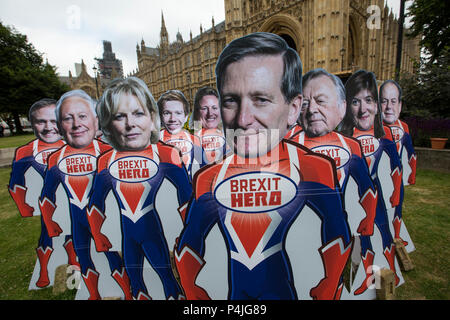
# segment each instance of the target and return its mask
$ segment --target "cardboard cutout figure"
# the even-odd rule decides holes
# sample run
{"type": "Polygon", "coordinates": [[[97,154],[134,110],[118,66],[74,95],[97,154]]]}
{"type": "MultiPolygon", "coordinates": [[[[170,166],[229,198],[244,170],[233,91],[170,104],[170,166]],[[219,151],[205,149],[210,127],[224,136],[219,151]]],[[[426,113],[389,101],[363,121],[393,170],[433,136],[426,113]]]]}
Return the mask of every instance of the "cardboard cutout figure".
{"type": "Polygon", "coordinates": [[[284,248],[289,226],[295,221],[305,205],[310,206],[322,221],[322,244],[321,253],[327,276],[310,293],[313,298],[332,299],[336,296],[339,277],[351,250],[350,236],[344,213],[338,209],[342,207],[340,195],[336,188],[334,177],[334,169],[329,160],[312,153],[293,143],[281,142],[279,148],[271,151],[279,153],[279,161],[275,162],[270,158],[272,154],[259,158],[257,164],[251,164],[249,160],[235,155],[228,156],[223,162],[199,171],[194,182],[195,197],[189,207],[185,229],[181,236],[176,255],[176,261],[182,284],[188,299],[206,298],[205,293],[195,285],[194,281],[204,262],[204,241],[210,229],[217,223],[225,238],[231,259],[229,263],[229,299],[296,299],[298,295],[293,285],[293,275],[288,256],[284,248]],[[297,167],[308,168],[308,172],[299,172],[297,167]],[[268,269],[276,271],[267,278],[268,269]]]}
{"type": "MultiPolygon", "coordinates": [[[[110,151],[99,158],[98,172],[94,184],[94,190],[91,198],[89,215],[96,245],[98,251],[104,251],[110,248],[111,244],[106,236],[100,232],[103,221],[108,218],[109,213],[105,209],[105,197],[112,189],[119,204],[121,216],[122,244],[124,261],[131,283],[133,297],[137,299],[150,299],[143,277],[143,260],[144,256],[158,274],[163,284],[166,299],[178,299],[184,295],[175,278],[171,268],[168,244],[164,234],[164,229],[155,206],[155,198],[164,178],[168,179],[177,187],[180,217],[180,221],[184,218],[185,210],[192,191],[189,178],[179,155],[179,151],[173,147],[160,143],[139,151],[120,152],[110,151]]],[[[168,194],[167,200],[172,199],[173,194],[168,194]]]]}
{"type": "Polygon", "coordinates": [[[195,136],[183,129],[183,125],[186,123],[188,115],[189,104],[182,92],[178,90],[169,90],[161,95],[157,103],[159,110],[162,125],[164,126],[160,133],[160,140],[177,148],[181,151],[183,158],[182,158],[190,176],[192,178],[197,171],[208,162],[199,137],[195,136]]]}
{"type": "Polygon", "coordinates": [[[100,122],[107,138],[115,148],[100,156],[92,194],[89,205],[88,218],[98,252],[112,249],[112,242],[119,238],[121,244],[125,266],[130,279],[133,298],[140,300],[162,297],[158,294],[151,296],[147,287],[153,288],[161,282],[164,299],[179,299],[184,298],[183,292],[174,276],[170,260],[169,245],[173,246],[183,226],[187,204],[192,194],[192,187],[179,150],[172,146],[159,142],[159,126],[157,105],[147,87],[142,81],[134,77],[113,81],[105,91],[98,106],[100,122]],[[174,211],[166,210],[158,211],[156,203],[156,196],[162,189],[164,179],[168,179],[175,187],[175,192],[164,192],[164,202],[173,203],[176,196],[180,205],[175,216],[171,216],[174,211]],[[102,228],[103,224],[114,218],[114,214],[119,215],[120,233],[109,233],[102,228]],[[112,191],[120,212],[112,212],[107,206],[107,197],[112,191]],[[144,266],[144,258],[150,263],[151,267],[144,266]],[[156,277],[149,276],[149,272],[156,273],[156,277]],[[170,215],[170,222],[164,223],[170,215]]]}
{"type": "Polygon", "coordinates": [[[211,129],[203,128],[195,134],[200,138],[202,147],[205,152],[207,159],[208,163],[217,162],[215,161],[220,161],[227,152],[227,146],[226,142],[225,137],[222,131],[218,129],[211,129]]]}
{"type": "Polygon", "coordinates": [[[360,141],[365,159],[369,168],[369,171],[378,193],[376,209],[375,224],[378,230],[374,230],[374,236],[361,236],[360,241],[362,264],[365,271],[365,278],[356,290],[354,295],[362,295],[373,283],[374,266],[382,267],[386,266],[396,274],[396,286],[400,285],[403,281],[395,255],[395,248],[389,226],[388,215],[383,195],[383,188],[387,184],[379,178],[387,175],[391,178],[393,186],[392,194],[389,198],[392,207],[398,206],[400,199],[400,191],[402,168],[390,130],[381,124],[381,109],[379,103],[376,82],[374,74],[361,69],[352,75],[346,83],[347,109],[342,128],[343,132],[351,135],[360,141]],[[381,162],[384,152],[388,157],[388,162],[381,162]],[[381,254],[385,256],[385,261],[378,259],[381,254]],[[381,247],[377,248],[381,240],[381,247]]]}
{"type": "Polygon", "coordinates": [[[177,148],[182,154],[182,159],[191,179],[198,170],[203,166],[208,163],[207,157],[202,147],[199,137],[191,134],[183,129],[174,134],[171,133],[165,129],[160,130],[160,140],[164,142],[177,148]]]}
{"type": "Polygon", "coordinates": [[[105,253],[109,267],[107,265],[95,266],[91,256],[91,243],[92,237],[86,210],[97,164],[97,157],[111,147],[94,138],[98,125],[91,99],[83,90],[74,90],[63,95],[58,102],[56,110],[58,125],[68,144],[53,153],[48,159],[48,167],[44,181],[44,187],[39,202],[44,222],[51,237],[57,236],[63,232],[60,226],[53,218],[56,207],[56,189],[61,184],[68,196],[74,249],[78,257],[84,283],[89,293],[89,299],[101,299],[100,290],[104,296],[115,296],[119,294],[130,300],[131,296],[128,278],[124,269],[120,255],[116,252],[105,253]],[[110,269],[111,277],[117,282],[119,290],[104,292],[103,287],[103,281],[99,281],[99,275],[106,269],[110,269]]]}
{"type": "MultiPolygon", "coordinates": [[[[395,207],[392,220],[394,232],[394,238],[398,238],[402,239],[408,253],[416,249],[410,239],[404,240],[410,236],[402,223],[402,208],[404,193],[404,185],[415,184],[416,162],[416,156],[407,124],[399,119],[402,105],[401,94],[401,88],[394,80],[386,80],[381,86],[379,91],[380,95],[381,105],[383,113],[383,122],[391,131],[403,168],[403,174],[400,192],[400,200],[399,205],[395,207]]],[[[388,209],[391,213],[392,210],[388,209]]]]}
{"type": "Polygon", "coordinates": [[[358,140],[344,136],[339,133],[332,131],[342,120],[346,109],[346,101],[344,85],[340,79],[322,69],[314,69],[303,76],[303,103],[300,117],[302,125],[305,130],[297,133],[290,139],[309,148],[314,152],[326,155],[334,160],[337,170],[337,178],[343,195],[345,207],[352,234],[356,236],[361,235],[368,236],[372,235],[378,194],[376,189],[370,177],[368,168],[362,153],[361,147],[358,140]],[[356,183],[356,192],[347,186],[350,181],[356,183]],[[363,216],[359,213],[363,209],[363,216]]]}
{"type": "Polygon", "coordinates": [[[213,87],[201,87],[196,93],[194,100],[194,110],[191,119],[191,127],[194,131],[194,134],[200,138],[202,147],[206,154],[207,159],[209,163],[221,160],[225,154],[229,152],[227,148],[225,138],[222,129],[223,127],[221,118],[218,93],[213,87]]]}
{"type": "Polygon", "coordinates": [[[284,138],[287,139],[289,139],[304,129],[302,127],[300,124],[296,123],[287,133],[284,138]]]}
{"type": "MultiPolygon", "coordinates": [[[[29,112],[29,117],[34,132],[37,138],[25,145],[16,149],[9,184],[9,192],[17,206],[20,214],[24,217],[28,217],[40,215],[40,210],[36,201],[27,202],[27,198],[32,199],[37,199],[41,192],[45,171],[47,167],[47,159],[50,154],[58,149],[65,144],[61,139],[56,124],[55,108],[56,101],[52,99],[42,99],[32,105],[29,112]]],[[[39,289],[53,284],[54,280],[54,273],[57,266],[61,264],[68,263],[72,265],[78,265],[73,247],[72,240],[70,235],[64,235],[65,239],[52,239],[49,236],[41,215],[41,233],[36,250],[37,254],[37,260],[30,284],[29,289],[39,289]]]]}
{"type": "MultiPolygon", "coordinates": [[[[221,99],[222,116],[227,142],[233,152],[222,161],[205,167],[198,171],[194,178],[194,196],[189,205],[186,217],[186,226],[181,235],[175,251],[175,261],[182,285],[188,299],[226,298],[231,299],[297,299],[307,297],[317,299],[333,299],[339,296],[338,283],[353,246],[337,183],[335,166],[330,158],[316,154],[291,141],[281,140],[297,120],[301,105],[301,62],[296,52],[288,47],[285,41],[278,36],[268,33],[255,33],[232,41],[220,55],[216,70],[218,87],[221,99]],[[207,261],[207,252],[212,245],[213,250],[227,248],[221,258],[225,257],[227,276],[225,293],[222,286],[217,286],[216,278],[221,276],[209,269],[209,276],[204,275],[211,261],[211,250],[207,261]],[[306,210],[319,222],[313,227],[307,223],[307,227],[315,238],[309,237],[307,243],[298,241],[303,235],[299,230],[298,221],[310,217],[305,215],[306,210]],[[311,263],[310,255],[303,256],[297,249],[307,246],[312,242],[316,243],[315,251],[318,259],[311,263]],[[292,90],[288,92],[282,91],[280,84],[285,68],[290,70],[292,90]],[[217,243],[208,242],[209,236],[218,229],[222,239],[217,243]],[[311,275],[306,276],[295,263],[307,265],[311,275]],[[305,285],[305,278],[313,279],[313,283],[305,285]],[[216,286],[202,286],[213,282],[216,286]]],[[[216,232],[213,240],[219,239],[216,232]]]]}

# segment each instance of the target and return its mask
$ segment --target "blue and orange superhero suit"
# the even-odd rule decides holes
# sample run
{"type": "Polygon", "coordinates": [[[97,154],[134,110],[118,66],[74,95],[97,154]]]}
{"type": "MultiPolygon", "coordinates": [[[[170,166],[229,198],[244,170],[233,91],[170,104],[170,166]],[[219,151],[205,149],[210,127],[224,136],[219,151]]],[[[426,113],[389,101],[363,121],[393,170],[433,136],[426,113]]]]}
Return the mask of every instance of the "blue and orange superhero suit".
{"type": "Polygon", "coordinates": [[[284,137],[284,139],[289,139],[295,135],[297,135],[300,131],[304,130],[303,129],[300,124],[296,123],[295,125],[290,128],[284,137]]]}
{"type": "MultiPolygon", "coordinates": [[[[300,131],[290,139],[316,152],[330,157],[335,161],[337,172],[337,177],[341,190],[345,194],[348,181],[351,175],[358,187],[359,202],[367,215],[360,223],[356,231],[363,236],[370,236],[373,234],[374,222],[376,212],[378,193],[370,176],[367,164],[362,154],[361,145],[357,139],[344,136],[336,132],[331,132],[323,136],[317,137],[308,137],[304,131],[300,131]]],[[[347,214],[351,215],[353,213],[346,210],[347,214]]],[[[345,205],[345,196],[344,199],[344,207],[347,209],[345,205]]]]}
{"type": "Polygon", "coordinates": [[[353,177],[358,187],[359,202],[367,215],[360,223],[356,231],[364,236],[373,234],[373,230],[378,193],[370,176],[366,161],[362,154],[361,146],[358,140],[343,135],[334,131],[319,137],[308,137],[304,131],[300,131],[290,139],[308,148],[317,153],[323,154],[331,158],[335,161],[337,172],[337,178],[342,192],[345,193],[346,187],[350,177],[353,177]]]}
{"type": "Polygon", "coordinates": [[[196,136],[200,137],[201,145],[206,155],[208,163],[211,163],[217,161],[221,161],[224,155],[229,151],[226,144],[225,137],[222,131],[218,128],[212,129],[203,128],[197,132],[196,131],[196,136]]]}
{"type": "Polygon", "coordinates": [[[167,144],[171,145],[175,147],[181,151],[182,157],[183,162],[188,172],[190,178],[192,179],[196,172],[202,167],[208,163],[207,155],[206,154],[202,147],[201,141],[199,137],[194,135],[183,129],[176,134],[172,134],[165,129],[160,130],[160,140],[167,144]]]}
{"type": "MultiPolygon", "coordinates": [[[[96,168],[97,157],[111,148],[110,146],[94,139],[92,143],[83,148],[77,149],[66,145],[54,152],[48,159],[48,167],[44,181],[44,185],[39,202],[42,215],[50,237],[57,236],[63,231],[60,227],[52,218],[55,208],[56,194],[57,185],[62,184],[69,200],[69,207],[74,248],[79,260],[82,277],[89,292],[89,300],[101,299],[98,289],[99,274],[96,270],[91,257],[90,249],[92,236],[87,217],[87,207],[96,168]]],[[[106,252],[106,256],[108,260],[112,276],[124,292],[125,299],[132,299],[128,277],[123,266],[122,260],[118,252],[106,252]]]]}
{"type": "MultiPolygon", "coordinates": [[[[9,183],[9,190],[10,194],[17,206],[22,217],[33,217],[34,208],[28,205],[25,201],[27,189],[25,181],[25,173],[30,167],[34,168],[39,175],[43,178],[47,167],[47,159],[50,154],[66,144],[61,140],[50,144],[46,143],[39,139],[35,139],[27,144],[16,149],[9,183]]],[[[47,267],[51,255],[54,250],[52,240],[49,236],[41,214],[41,233],[36,250],[40,268],[40,275],[36,285],[38,287],[44,287],[50,284],[47,267]]],[[[68,256],[68,264],[75,265],[79,266],[74,250],[71,235],[66,235],[64,246],[68,256]]]]}
{"type": "MultiPolygon", "coordinates": [[[[373,127],[366,131],[362,131],[355,128],[352,136],[360,141],[363,153],[368,166],[371,177],[378,192],[378,197],[376,209],[375,223],[381,234],[383,253],[389,265],[389,268],[395,273],[396,285],[400,280],[396,273],[395,264],[395,248],[389,226],[386,206],[384,202],[382,188],[378,175],[379,163],[384,151],[389,157],[391,174],[390,175],[394,186],[393,192],[390,198],[390,202],[393,207],[398,206],[400,199],[400,195],[402,175],[402,167],[389,127],[383,126],[385,135],[379,139],[375,137],[373,127]]],[[[375,254],[369,236],[360,236],[361,244],[361,254],[365,271],[366,271],[366,278],[360,287],[355,291],[355,295],[361,294],[366,291],[371,282],[369,278],[373,279],[371,271],[375,254]]]]}
{"type": "MultiPolygon", "coordinates": [[[[411,172],[408,178],[408,184],[411,185],[415,184],[416,168],[416,162],[417,158],[414,149],[411,137],[409,133],[409,128],[407,124],[401,120],[397,120],[392,125],[385,124],[390,130],[392,134],[393,139],[396,144],[398,154],[399,154],[400,162],[403,156],[403,151],[406,150],[407,154],[408,163],[411,169],[411,172]]],[[[394,228],[394,239],[400,239],[400,231],[402,220],[402,207],[404,195],[404,189],[403,178],[402,180],[400,191],[400,197],[399,204],[395,208],[393,224],[394,228]]],[[[407,242],[402,240],[405,246],[408,244],[407,242]]]]}
{"type": "Polygon", "coordinates": [[[188,299],[209,299],[208,293],[194,283],[204,264],[205,240],[212,227],[217,223],[225,239],[228,252],[229,299],[298,299],[291,264],[285,248],[285,242],[290,227],[307,204],[320,218],[322,222],[320,233],[323,246],[319,250],[323,263],[325,276],[310,292],[311,297],[318,299],[335,299],[339,280],[352,248],[352,239],[337,184],[335,167],[329,158],[313,153],[307,149],[291,141],[283,140],[266,155],[255,158],[242,158],[232,153],[220,163],[213,164],[202,169],[196,174],[194,181],[194,195],[189,205],[186,220],[186,226],[180,237],[175,253],[175,261],[182,285],[188,299]]]}
{"type": "Polygon", "coordinates": [[[172,146],[158,142],[141,151],[128,151],[118,152],[113,149],[99,157],[97,173],[89,206],[89,221],[95,242],[98,250],[105,251],[112,247],[108,237],[101,233],[101,227],[107,216],[105,209],[105,202],[108,192],[112,190],[119,204],[121,216],[122,244],[123,257],[126,269],[130,279],[133,297],[139,300],[151,299],[148,292],[143,279],[143,261],[144,255],[161,279],[167,299],[177,299],[184,298],[183,292],[176,280],[172,271],[169,255],[169,250],[162,226],[159,214],[154,206],[156,195],[164,179],[168,179],[176,186],[178,199],[180,205],[179,209],[180,219],[184,220],[187,204],[192,194],[192,186],[186,170],[183,164],[179,150],[172,146]]]}

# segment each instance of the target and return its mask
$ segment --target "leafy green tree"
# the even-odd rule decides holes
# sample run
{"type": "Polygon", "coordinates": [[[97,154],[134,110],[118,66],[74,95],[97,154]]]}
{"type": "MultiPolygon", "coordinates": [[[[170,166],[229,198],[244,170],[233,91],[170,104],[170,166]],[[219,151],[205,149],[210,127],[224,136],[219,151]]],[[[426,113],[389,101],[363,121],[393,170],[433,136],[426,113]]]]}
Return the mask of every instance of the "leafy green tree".
{"type": "Polygon", "coordinates": [[[403,90],[403,108],[402,112],[404,116],[413,116],[421,118],[450,118],[450,108],[448,108],[448,103],[450,96],[450,1],[434,0],[414,0],[408,10],[407,17],[410,17],[412,24],[407,35],[412,37],[421,36],[421,45],[425,53],[417,63],[415,72],[412,74],[403,74],[400,80],[400,84],[403,90]]]}
{"type": "Polygon", "coordinates": [[[12,27],[6,26],[0,22],[0,112],[7,112],[12,114],[17,132],[22,132],[22,127],[19,119],[21,115],[27,115],[29,107],[36,101],[45,97],[50,98],[58,99],[64,92],[69,90],[68,86],[60,82],[57,76],[55,67],[43,61],[42,54],[37,51],[32,44],[28,42],[27,36],[19,33],[12,27]]]}
{"type": "Polygon", "coordinates": [[[429,62],[433,64],[441,54],[444,49],[449,47],[450,43],[450,1],[446,0],[414,0],[408,10],[407,17],[410,17],[412,23],[410,35],[413,37],[420,35],[422,36],[421,44],[430,56],[429,62]]]}
{"type": "Polygon", "coordinates": [[[415,73],[402,75],[400,83],[403,93],[403,105],[402,114],[405,116],[415,116],[425,118],[450,118],[450,109],[448,106],[450,99],[450,48],[447,48],[442,51],[433,64],[428,63],[424,58],[417,64],[415,73]]]}

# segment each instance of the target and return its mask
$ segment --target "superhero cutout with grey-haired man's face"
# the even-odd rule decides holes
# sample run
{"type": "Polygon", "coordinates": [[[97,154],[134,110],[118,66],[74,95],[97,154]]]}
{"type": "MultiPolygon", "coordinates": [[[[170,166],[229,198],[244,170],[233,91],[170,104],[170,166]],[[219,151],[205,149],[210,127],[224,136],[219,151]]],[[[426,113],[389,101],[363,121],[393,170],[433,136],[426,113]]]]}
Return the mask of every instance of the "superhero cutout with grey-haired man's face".
{"type": "MultiPolygon", "coordinates": [[[[291,139],[309,148],[313,151],[328,156],[334,160],[337,171],[337,177],[344,200],[352,235],[372,235],[375,215],[376,203],[378,194],[370,177],[367,165],[363,156],[360,144],[356,139],[348,137],[334,131],[344,117],[346,106],[345,96],[340,95],[338,84],[343,88],[342,84],[339,79],[333,79],[333,76],[320,69],[310,71],[304,76],[303,91],[304,98],[302,107],[301,122],[304,130],[294,135],[291,139]]],[[[349,295],[353,295],[351,285],[344,289],[342,281],[340,287],[342,297],[348,299],[349,295]]]]}
{"type": "Polygon", "coordinates": [[[58,125],[67,144],[56,151],[48,158],[48,168],[45,175],[43,188],[39,201],[40,207],[45,224],[51,237],[56,237],[62,234],[72,234],[74,247],[78,260],[83,281],[81,288],[77,292],[76,299],[99,299],[110,296],[121,296],[127,299],[132,299],[129,281],[123,265],[122,259],[117,251],[105,253],[106,259],[97,253],[92,239],[97,230],[91,228],[89,221],[92,217],[87,213],[87,207],[94,180],[98,156],[112,147],[94,138],[98,128],[98,121],[92,106],[92,102],[88,96],[72,91],[62,96],[59,103],[60,107],[59,112],[58,125]],[[65,211],[65,219],[70,218],[70,222],[61,226],[55,211],[58,194],[56,190],[61,184],[69,200],[69,210],[65,211]]]}

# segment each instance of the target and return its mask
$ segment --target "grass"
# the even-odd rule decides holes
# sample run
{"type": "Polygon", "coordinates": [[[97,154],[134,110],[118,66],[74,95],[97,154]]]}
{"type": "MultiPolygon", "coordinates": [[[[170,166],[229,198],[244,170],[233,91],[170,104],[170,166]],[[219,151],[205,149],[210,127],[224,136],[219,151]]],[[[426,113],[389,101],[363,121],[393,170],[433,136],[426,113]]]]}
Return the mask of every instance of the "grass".
{"type": "MultiPolygon", "coordinates": [[[[40,217],[22,218],[19,214],[17,209],[8,192],[5,186],[0,189],[0,292],[0,300],[11,299],[17,300],[28,299],[33,300],[62,299],[74,299],[75,291],[68,291],[62,294],[57,295],[53,295],[52,288],[28,291],[29,284],[33,271],[36,260],[35,248],[36,248],[40,233],[40,217]]],[[[10,173],[10,168],[0,169],[0,185],[4,186],[8,184],[10,173]]]]}
{"type": "Polygon", "coordinates": [[[24,145],[37,137],[32,133],[23,133],[25,134],[15,135],[0,138],[0,149],[3,148],[9,148],[13,147],[16,148],[16,147],[24,145]]]}
{"type": "MultiPolygon", "coordinates": [[[[450,299],[449,269],[450,261],[447,246],[450,242],[450,218],[449,214],[450,174],[418,169],[416,185],[406,187],[403,216],[406,225],[417,249],[410,256],[415,266],[414,270],[403,273],[405,284],[396,289],[396,298],[400,300],[427,299],[450,299]]],[[[70,300],[74,298],[75,291],[54,295],[51,288],[34,291],[27,291],[36,259],[35,249],[40,232],[40,222],[39,217],[21,218],[6,188],[2,187],[0,193],[0,300],[20,299],[41,300],[70,300]]],[[[8,182],[10,172],[9,168],[0,169],[0,182],[4,187],[8,182]]]]}
{"type": "Polygon", "coordinates": [[[403,218],[416,248],[410,255],[416,269],[403,273],[406,284],[396,289],[396,295],[398,299],[450,299],[450,285],[449,281],[450,267],[450,259],[448,246],[450,242],[450,216],[449,212],[450,202],[449,198],[450,190],[450,174],[424,170],[419,170],[417,174],[416,185],[406,187],[403,218]]]}

